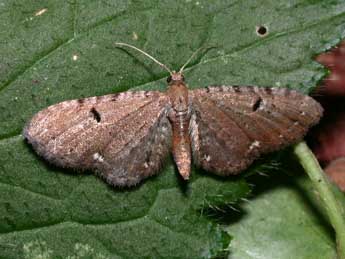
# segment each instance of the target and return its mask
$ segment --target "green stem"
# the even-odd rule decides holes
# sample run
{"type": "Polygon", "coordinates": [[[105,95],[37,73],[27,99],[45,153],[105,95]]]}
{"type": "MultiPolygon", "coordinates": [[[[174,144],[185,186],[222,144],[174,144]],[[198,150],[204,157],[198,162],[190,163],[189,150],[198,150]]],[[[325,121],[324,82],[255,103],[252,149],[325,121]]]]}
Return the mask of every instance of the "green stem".
{"type": "Polygon", "coordinates": [[[308,147],[305,142],[301,142],[295,146],[294,151],[303,167],[314,185],[322,201],[325,208],[331,224],[335,230],[336,236],[338,259],[345,259],[345,218],[344,207],[339,202],[336,198],[332,190],[332,187],[328,179],[324,173],[315,157],[312,152],[308,147]]]}

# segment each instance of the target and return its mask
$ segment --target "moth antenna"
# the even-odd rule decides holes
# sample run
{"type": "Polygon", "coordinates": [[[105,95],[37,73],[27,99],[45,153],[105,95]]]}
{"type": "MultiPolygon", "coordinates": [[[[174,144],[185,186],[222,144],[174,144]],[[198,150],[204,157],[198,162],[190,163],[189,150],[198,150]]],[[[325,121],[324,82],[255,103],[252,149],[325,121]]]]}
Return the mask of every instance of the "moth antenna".
{"type": "Polygon", "coordinates": [[[170,70],[167,66],[156,59],[144,51],[132,45],[125,43],[119,42],[114,43],[119,46],[123,46],[131,48],[141,53],[149,58],[162,67],[168,71],[171,76],[173,74],[172,70],[170,70]]]}
{"type": "Polygon", "coordinates": [[[179,73],[182,73],[184,69],[192,60],[196,55],[199,52],[204,49],[208,49],[216,47],[217,46],[210,46],[206,47],[201,47],[196,50],[186,62],[181,68],[180,67],[179,73]]]}

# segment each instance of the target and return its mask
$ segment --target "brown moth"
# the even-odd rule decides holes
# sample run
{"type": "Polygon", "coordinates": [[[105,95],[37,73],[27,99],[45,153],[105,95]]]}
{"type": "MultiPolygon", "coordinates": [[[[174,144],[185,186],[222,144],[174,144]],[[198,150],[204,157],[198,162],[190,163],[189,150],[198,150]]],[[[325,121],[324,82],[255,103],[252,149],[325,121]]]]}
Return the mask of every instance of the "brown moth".
{"type": "Polygon", "coordinates": [[[25,127],[24,136],[33,147],[37,153],[53,164],[63,167],[85,170],[93,170],[113,186],[131,186],[158,172],[164,159],[171,150],[180,175],[185,179],[189,179],[192,160],[198,166],[218,175],[225,176],[237,174],[248,167],[252,162],[262,154],[274,151],[301,140],[309,128],[318,122],[322,114],[322,108],[315,100],[294,90],[283,88],[266,88],[254,86],[210,86],[202,89],[188,90],[183,74],[183,69],[193,57],[195,53],[178,72],[172,71],[160,62],[136,47],[123,43],[117,43],[117,45],[129,47],[144,54],[166,69],[170,74],[168,80],[168,88],[166,92],[154,91],[132,91],[63,102],[50,106],[36,114],[25,127]]]}

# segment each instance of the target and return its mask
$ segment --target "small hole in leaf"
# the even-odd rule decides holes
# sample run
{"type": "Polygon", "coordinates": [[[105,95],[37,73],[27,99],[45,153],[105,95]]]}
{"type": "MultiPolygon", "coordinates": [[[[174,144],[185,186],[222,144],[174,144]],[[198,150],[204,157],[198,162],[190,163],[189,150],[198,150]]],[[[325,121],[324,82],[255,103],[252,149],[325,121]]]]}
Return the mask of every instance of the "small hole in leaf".
{"type": "Polygon", "coordinates": [[[268,34],[268,30],[266,26],[260,25],[262,26],[257,26],[256,28],[256,32],[258,36],[263,37],[267,35],[268,34]]]}

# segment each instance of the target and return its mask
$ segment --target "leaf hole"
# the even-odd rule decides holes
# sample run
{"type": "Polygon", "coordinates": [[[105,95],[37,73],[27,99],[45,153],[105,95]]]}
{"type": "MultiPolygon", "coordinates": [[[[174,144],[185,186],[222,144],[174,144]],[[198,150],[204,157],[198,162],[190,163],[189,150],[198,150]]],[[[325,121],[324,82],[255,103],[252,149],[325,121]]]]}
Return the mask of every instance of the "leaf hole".
{"type": "Polygon", "coordinates": [[[101,120],[101,116],[99,112],[93,107],[90,111],[90,113],[91,113],[93,117],[97,122],[98,124],[101,120]]]}
{"type": "Polygon", "coordinates": [[[256,34],[261,37],[263,37],[267,35],[268,34],[268,30],[266,26],[260,25],[261,26],[257,26],[256,29],[256,34]]]}

